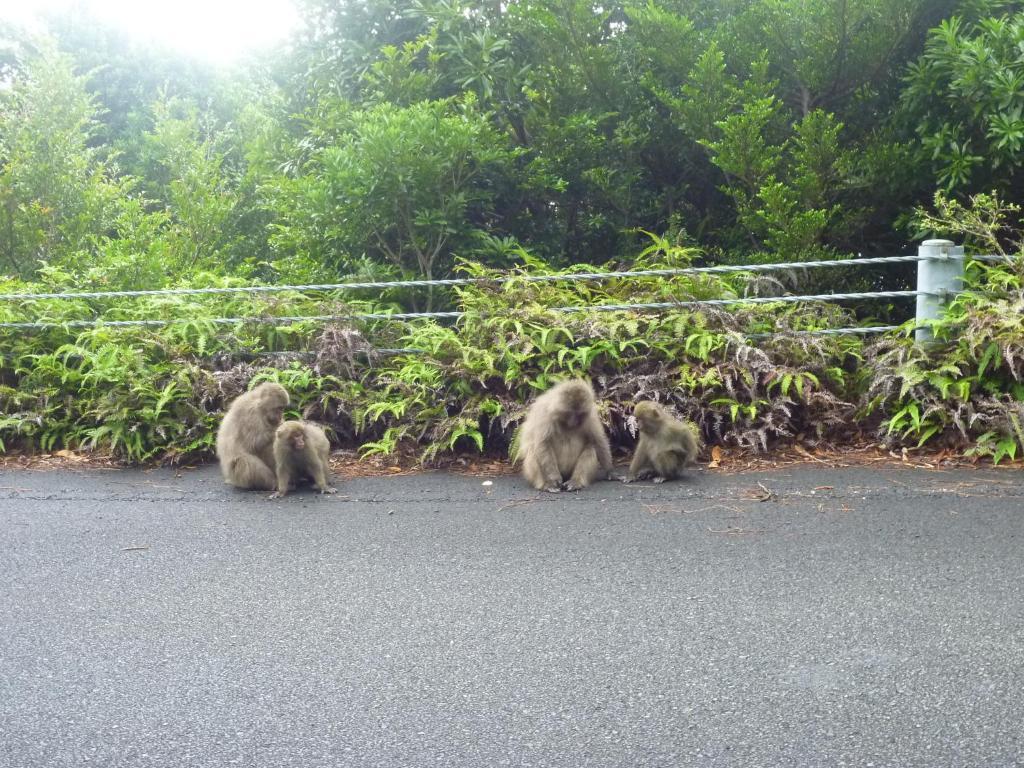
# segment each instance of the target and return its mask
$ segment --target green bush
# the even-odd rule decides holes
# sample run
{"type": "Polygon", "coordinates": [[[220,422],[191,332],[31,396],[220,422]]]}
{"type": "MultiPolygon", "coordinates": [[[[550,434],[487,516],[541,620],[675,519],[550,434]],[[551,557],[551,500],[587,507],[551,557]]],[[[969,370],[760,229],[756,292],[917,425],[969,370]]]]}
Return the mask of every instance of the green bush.
{"type": "MultiPolygon", "coordinates": [[[[267,194],[274,197],[281,215],[271,242],[293,258],[348,272],[364,257],[393,266],[401,275],[428,280],[449,274],[455,253],[472,252],[485,233],[481,227],[491,211],[492,194],[485,177],[509,166],[515,155],[469,99],[459,103],[444,101],[420,102],[404,108],[386,104],[367,110],[354,110],[342,104],[317,119],[316,133],[323,135],[299,174],[267,185],[267,194]]],[[[432,307],[432,293],[428,292],[425,307],[432,307]]]]}
{"type": "Polygon", "coordinates": [[[75,75],[71,58],[46,47],[27,65],[13,88],[0,90],[0,273],[30,278],[41,264],[76,258],[77,253],[90,250],[91,242],[114,226],[131,184],[116,178],[109,156],[93,142],[99,128],[99,108],[94,97],[86,91],[84,77],[75,75]]]}
{"type": "MultiPolygon", "coordinates": [[[[1021,151],[1024,146],[1024,93],[1021,89],[1022,69],[1020,42],[1024,33],[1024,14],[1018,9],[1004,15],[983,16],[973,20],[954,15],[930,31],[924,53],[911,69],[903,99],[905,109],[914,121],[921,148],[920,165],[934,169],[939,183],[945,190],[986,189],[993,187],[1005,191],[1019,192],[1021,182],[1021,151]]],[[[1000,5],[1015,6],[1011,3],[990,3],[994,12],[1000,5]]]]}
{"type": "MultiPolygon", "coordinates": [[[[398,2],[305,0],[307,26],[289,55],[262,59],[267,68],[219,76],[108,40],[100,24],[52,24],[57,42],[3,26],[13,45],[0,53],[0,291],[18,292],[287,284],[473,275],[485,282],[435,294],[417,287],[372,291],[0,301],[0,321],[42,320],[57,328],[0,329],[0,446],[6,450],[101,449],[135,462],[207,455],[219,412],[255,378],[278,378],[295,396],[295,411],[329,424],[337,441],[379,453],[414,444],[426,461],[463,449],[504,453],[529,397],[564,375],[592,377],[616,442],[629,444],[628,404],[639,397],[667,399],[700,426],[706,441],[764,449],[777,439],[840,440],[859,430],[895,445],[947,445],[1000,459],[1021,454],[1021,280],[1019,263],[971,267],[970,286],[935,327],[938,344],[918,348],[905,332],[876,340],[771,334],[906,316],[903,308],[870,301],[854,307],[775,305],[704,310],[558,312],[552,308],[732,297],[799,284],[816,292],[834,285],[904,287],[911,270],[811,272],[794,276],[531,282],[526,276],[691,263],[693,245],[707,262],[778,262],[905,251],[902,224],[937,183],[962,196],[981,188],[1020,198],[1020,10],[1004,0],[764,0],[604,6],[585,3],[467,4],[452,0],[398,2]],[[443,307],[467,312],[458,322],[360,322],[353,313],[443,307]],[[277,318],[307,315],[337,316],[336,321],[215,322],[217,318],[277,318]],[[99,320],[162,319],[163,327],[115,327],[99,320]]],[[[1015,210],[992,197],[938,199],[935,210],[917,215],[920,231],[951,235],[974,252],[1022,253],[1015,210]]]]}
{"type": "Polygon", "coordinates": [[[953,301],[944,317],[932,325],[937,343],[926,346],[916,345],[908,333],[884,338],[868,349],[866,372],[868,384],[865,413],[879,412],[885,416],[881,433],[888,442],[921,446],[927,443],[947,445],[998,461],[1024,454],[1024,255],[1024,238],[1011,219],[1020,211],[1015,205],[1005,205],[994,195],[976,195],[967,207],[939,194],[935,211],[918,211],[918,223],[929,231],[966,240],[984,252],[1006,255],[1004,247],[1009,239],[1012,254],[1004,263],[972,262],[968,270],[966,290],[953,301]]]}
{"type": "MultiPolygon", "coordinates": [[[[95,328],[0,332],[0,346],[10,351],[0,369],[1,440],[8,449],[100,448],[131,461],[209,455],[219,412],[254,379],[279,380],[293,395],[295,412],[327,423],[340,441],[360,446],[364,454],[389,453],[401,446],[417,445],[425,462],[464,448],[504,454],[529,399],[561,377],[584,376],[593,379],[614,438],[628,444],[627,422],[631,401],[654,397],[671,403],[699,425],[707,441],[765,449],[777,438],[798,435],[810,441],[847,433],[858,389],[855,364],[862,354],[860,339],[804,336],[751,342],[746,335],[789,329],[807,330],[852,322],[850,315],[837,307],[784,305],[698,312],[683,307],[654,312],[613,311],[557,312],[552,307],[661,302],[740,295],[747,281],[743,275],[532,282],[526,276],[566,274],[522,253],[526,264],[502,284],[489,279],[505,275],[478,263],[463,262],[461,272],[485,280],[457,288],[456,306],[467,314],[454,324],[373,322],[215,325],[212,317],[350,313],[381,308],[294,295],[209,297],[167,296],[117,300],[103,315],[109,319],[164,318],[173,321],[163,328],[95,328]],[[413,351],[380,355],[381,346],[413,351]]],[[[3,303],[1,320],[23,320],[27,314],[59,322],[94,316],[102,300],[41,300],[20,306],[3,303]]],[[[657,238],[638,260],[639,267],[662,268],[688,264],[694,253],[657,238]]]]}

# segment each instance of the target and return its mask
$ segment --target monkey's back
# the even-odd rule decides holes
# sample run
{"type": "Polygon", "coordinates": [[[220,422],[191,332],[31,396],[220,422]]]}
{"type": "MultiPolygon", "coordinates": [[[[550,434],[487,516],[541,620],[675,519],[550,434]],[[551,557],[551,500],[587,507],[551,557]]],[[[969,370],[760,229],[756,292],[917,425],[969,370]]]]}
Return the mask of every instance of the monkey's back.
{"type": "Polygon", "coordinates": [[[642,438],[650,441],[649,448],[650,461],[658,475],[670,479],[679,478],[696,459],[698,452],[698,442],[696,431],[689,425],[683,422],[673,420],[664,424],[657,437],[649,436],[642,438]]]}
{"type": "Polygon", "coordinates": [[[273,429],[268,429],[259,411],[259,395],[253,390],[238,397],[229,407],[217,431],[216,446],[216,453],[226,478],[234,460],[243,455],[256,455],[268,466],[273,467],[273,429]]]}
{"type": "Polygon", "coordinates": [[[306,428],[306,438],[308,442],[308,449],[311,450],[325,461],[329,455],[330,451],[330,443],[323,428],[312,422],[302,421],[306,428]]]}

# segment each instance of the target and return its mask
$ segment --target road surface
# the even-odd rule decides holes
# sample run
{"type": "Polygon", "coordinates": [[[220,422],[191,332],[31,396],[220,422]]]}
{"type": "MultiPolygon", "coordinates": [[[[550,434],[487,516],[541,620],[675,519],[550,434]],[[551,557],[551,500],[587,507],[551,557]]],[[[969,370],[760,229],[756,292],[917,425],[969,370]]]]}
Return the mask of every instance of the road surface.
{"type": "Polygon", "coordinates": [[[188,470],[0,471],[0,765],[15,768],[194,766],[318,767],[323,766],[623,766],[1024,766],[1024,474],[1018,470],[831,469],[802,466],[733,476],[703,471],[689,481],[662,485],[603,483],[576,494],[537,494],[516,478],[438,474],[343,481],[335,497],[300,492],[278,501],[224,487],[214,466],[188,470]]]}

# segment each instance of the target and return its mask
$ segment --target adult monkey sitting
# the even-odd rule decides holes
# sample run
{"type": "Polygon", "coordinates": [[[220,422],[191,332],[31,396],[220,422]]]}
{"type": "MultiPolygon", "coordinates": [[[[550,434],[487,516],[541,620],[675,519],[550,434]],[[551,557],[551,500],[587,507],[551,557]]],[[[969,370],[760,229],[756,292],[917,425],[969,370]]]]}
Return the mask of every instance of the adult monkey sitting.
{"type": "Polygon", "coordinates": [[[224,478],[227,483],[242,489],[271,490],[276,489],[276,476],[273,452],[273,446],[275,431],[282,421],[284,411],[289,403],[288,393],[280,384],[265,382],[235,400],[229,408],[218,430],[216,450],[224,478]]]}
{"type": "Polygon", "coordinates": [[[517,446],[517,459],[522,461],[524,478],[536,489],[552,492],[579,490],[600,479],[608,479],[612,470],[612,461],[608,439],[600,420],[592,386],[581,378],[561,382],[539,396],[529,408],[519,432],[517,446]]]}

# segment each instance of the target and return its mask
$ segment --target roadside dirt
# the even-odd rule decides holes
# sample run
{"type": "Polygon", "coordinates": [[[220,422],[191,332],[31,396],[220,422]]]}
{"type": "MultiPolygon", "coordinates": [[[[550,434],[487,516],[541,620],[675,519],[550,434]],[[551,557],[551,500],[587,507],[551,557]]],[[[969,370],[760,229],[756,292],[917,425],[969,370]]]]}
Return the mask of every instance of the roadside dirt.
{"type": "MultiPolygon", "coordinates": [[[[732,474],[814,464],[835,468],[875,465],[888,467],[899,466],[928,469],[992,467],[991,460],[968,458],[953,450],[888,450],[876,443],[860,445],[828,448],[806,448],[798,444],[780,446],[766,453],[712,447],[697,465],[717,473],[732,474]]],[[[508,461],[499,458],[468,455],[452,457],[428,467],[420,465],[415,451],[403,451],[394,456],[359,459],[355,450],[339,450],[332,453],[331,464],[334,473],[343,478],[413,474],[432,468],[476,476],[500,476],[517,472],[508,461]]],[[[64,468],[118,469],[127,465],[114,457],[93,453],[61,450],[46,454],[0,456],[0,469],[49,470],[64,468]]],[[[1024,460],[999,462],[999,469],[1024,469],[1024,460]]],[[[628,463],[628,453],[616,457],[617,466],[628,463]]]]}

